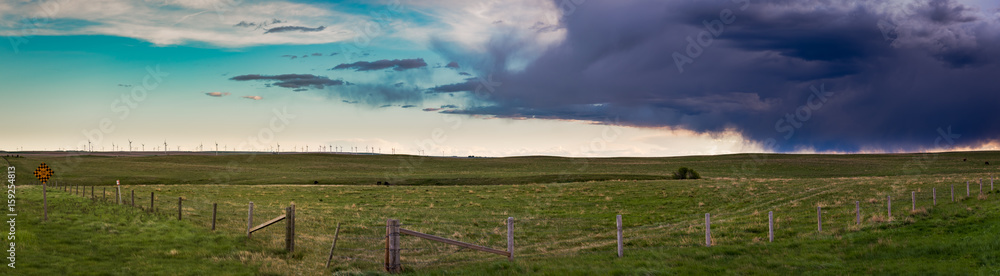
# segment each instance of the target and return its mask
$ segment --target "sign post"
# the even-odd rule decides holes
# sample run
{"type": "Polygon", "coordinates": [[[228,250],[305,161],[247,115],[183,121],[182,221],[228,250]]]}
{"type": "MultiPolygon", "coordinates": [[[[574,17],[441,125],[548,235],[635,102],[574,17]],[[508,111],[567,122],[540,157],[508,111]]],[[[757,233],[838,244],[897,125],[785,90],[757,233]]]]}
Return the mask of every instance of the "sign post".
{"type": "Polygon", "coordinates": [[[117,204],[121,205],[121,195],[120,184],[120,180],[116,180],[116,186],[117,204]]]}
{"type": "Polygon", "coordinates": [[[39,166],[34,172],[34,174],[39,181],[42,182],[43,190],[43,221],[47,221],[47,189],[46,185],[47,181],[54,173],[43,161],[39,166]]]}

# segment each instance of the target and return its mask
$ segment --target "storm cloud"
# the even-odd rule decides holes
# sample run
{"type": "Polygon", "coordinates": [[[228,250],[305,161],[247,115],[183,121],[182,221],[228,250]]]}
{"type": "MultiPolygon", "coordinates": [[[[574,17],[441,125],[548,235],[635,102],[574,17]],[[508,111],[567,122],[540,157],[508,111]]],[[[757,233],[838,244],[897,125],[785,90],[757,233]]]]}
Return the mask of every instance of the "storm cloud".
{"type": "Polygon", "coordinates": [[[995,79],[1000,73],[1000,14],[979,13],[980,9],[945,0],[920,1],[912,5],[896,5],[889,1],[774,0],[770,1],[639,1],[587,1],[563,16],[560,26],[547,27],[548,31],[565,30],[564,40],[542,51],[525,65],[512,66],[514,55],[532,44],[515,31],[496,31],[480,51],[465,49],[442,38],[435,38],[431,47],[448,60],[456,60],[477,76],[492,76],[486,83],[499,83],[494,87],[474,79],[431,87],[428,92],[466,92],[473,100],[462,109],[441,112],[516,118],[575,119],[642,127],[669,127],[708,133],[735,131],[776,151],[808,150],[853,152],[870,150],[903,151],[940,147],[975,146],[999,139],[1000,124],[995,111],[1000,99],[1000,83],[995,79]]]}
{"type": "Polygon", "coordinates": [[[345,84],[342,80],[332,80],[327,77],[308,74],[292,74],[270,75],[249,74],[232,77],[230,80],[239,81],[248,81],[252,80],[265,81],[271,81],[270,85],[274,85],[279,87],[295,89],[294,91],[302,91],[298,89],[308,88],[323,89],[327,86],[336,86],[345,84]]]}
{"type": "Polygon", "coordinates": [[[422,58],[408,59],[379,60],[371,62],[363,61],[340,64],[329,70],[355,69],[355,71],[366,71],[379,70],[391,68],[397,71],[401,71],[409,69],[413,69],[426,67],[427,63],[422,58]]]}

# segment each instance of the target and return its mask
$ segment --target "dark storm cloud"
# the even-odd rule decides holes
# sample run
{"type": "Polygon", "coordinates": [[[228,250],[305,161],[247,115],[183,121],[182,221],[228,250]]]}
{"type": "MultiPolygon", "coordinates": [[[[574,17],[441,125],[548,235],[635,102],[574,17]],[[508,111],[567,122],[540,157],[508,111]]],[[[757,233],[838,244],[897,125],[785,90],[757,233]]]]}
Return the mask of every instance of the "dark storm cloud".
{"type": "Polygon", "coordinates": [[[471,80],[467,80],[466,82],[450,84],[442,85],[430,88],[429,92],[441,93],[462,92],[473,92],[480,83],[473,79],[471,80]]]}
{"type": "Polygon", "coordinates": [[[308,74],[293,74],[271,75],[248,74],[233,77],[229,80],[242,81],[258,80],[267,81],[272,81],[273,83],[267,84],[285,88],[289,88],[296,89],[292,91],[302,91],[300,89],[308,88],[323,89],[327,86],[337,86],[345,84],[342,80],[332,80],[327,77],[308,74]]]}
{"type": "Polygon", "coordinates": [[[495,32],[482,53],[460,48],[459,44],[435,38],[431,47],[445,58],[461,63],[478,76],[491,76],[488,86],[476,79],[428,88],[428,92],[467,92],[474,99],[463,109],[441,111],[446,113],[488,115],[517,118],[579,119],[643,127],[675,127],[711,134],[732,130],[779,151],[806,149],[845,151],[876,150],[915,150],[952,145],[938,140],[950,125],[956,146],[974,146],[1000,138],[1000,120],[995,120],[995,106],[1000,100],[1000,83],[995,80],[1000,71],[1000,18],[976,14],[977,9],[951,1],[929,0],[901,7],[889,1],[839,1],[817,0],[789,1],[649,1],[587,1],[562,19],[566,40],[548,48],[524,67],[509,71],[507,64],[532,41],[508,30],[495,32]]]}
{"type": "Polygon", "coordinates": [[[973,13],[974,11],[969,7],[957,4],[953,1],[949,0],[931,0],[926,7],[921,7],[918,10],[921,15],[925,16],[935,23],[946,24],[964,22],[969,22],[977,20],[977,18],[973,13]]]}
{"type": "Polygon", "coordinates": [[[385,69],[390,68],[397,71],[426,67],[427,63],[421,58],[416,59],[409,59],[379,60],[371,62],[363,61],[347,64],[340,64],[329,70],[355,69],[357,71],[368,71],[385,69]]]}
{"type": "Polygon", "coordinates": [[[282,26],[268,29],[263,33],[267,34],[270,33],[291,32],[295,31],[302,32],[318,32],[324,30],[326,26],[321,26],[313,28],[300,26],[282,26]]]}
{"type": "Polygon", "coordinates": [[[460,68],[459,64],[457,62],[451,61],[453,62],[450,62],[444,67],[449,68],[456,69],[460,68]]]}

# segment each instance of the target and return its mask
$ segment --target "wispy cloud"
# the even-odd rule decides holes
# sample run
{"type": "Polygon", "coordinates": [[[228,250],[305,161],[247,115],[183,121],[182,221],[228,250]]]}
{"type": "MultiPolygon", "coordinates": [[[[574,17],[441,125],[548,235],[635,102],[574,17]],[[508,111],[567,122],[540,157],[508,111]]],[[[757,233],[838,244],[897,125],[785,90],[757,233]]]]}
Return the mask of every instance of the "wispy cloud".
{"type": "Polygon", "coordinates": [[[327,77],[308,74],[293,74],[271,75],[248,74],[233,77],[229,80],[240,81],[249,81],[253,80],[266,81],[273,81],[272,85],[285,88],[300,89],[308,88],[323,89],[327,86],[335,86],[344,84],[343,80],[332,80],[327,77]]]}
{"type": "Polygon", "coordinates": [[[209,92],[204,94],[214,97],[221,97],[231,95],[231,93],[227,92],[209,92]]]}
{"type": "Polygon", "coordinates": [[[242,98],[254,100],[260,100],[264,97],[260,96],[242,96],[242,98]]]}
{"type": "Polygon", "coordinates": [[[347,64],[340,64],[330,69],[333,70],[354,69],[357,71],[368,71],[386,69],[391,68],[397,71],[427,67],[427,63],[421,58],[415,59],[407,59],[379,60],[372,62],[363,61],[347,64]]]}
{"type": "Polygon", "coordinates": [[[317,32],[322,31],[327,27],[321,26],[313,28],[300,26],[283,26],[279,27],[268,29],[263,33],[267,34],[271,33],[292,32],[317,32]]]}
{"type": "Polygon", "coordinates": [[[197,42],[224,47],[243,47],[259,45],[330,43],[351,40],[354,36],[351,27],[356,21],[367,19],[369,15],[344,13],[324,6],[283,1],[191,1],[171,0],[155,1],[104,0],[100,1],[52,1],[41,4],[31,1],[6,1],[0,9],[0,18],[12,24],[0,24],[0,36],[45,35],[105,35],[134,38],[160,45],[175,45],[197,42]],[[260,30],[278,22],[289,26],[260,30]],[[49,24],[62,21],[79,22],[83,24],[49,24]],[[312,28],[298,26],[322,26],[312,28]]]}

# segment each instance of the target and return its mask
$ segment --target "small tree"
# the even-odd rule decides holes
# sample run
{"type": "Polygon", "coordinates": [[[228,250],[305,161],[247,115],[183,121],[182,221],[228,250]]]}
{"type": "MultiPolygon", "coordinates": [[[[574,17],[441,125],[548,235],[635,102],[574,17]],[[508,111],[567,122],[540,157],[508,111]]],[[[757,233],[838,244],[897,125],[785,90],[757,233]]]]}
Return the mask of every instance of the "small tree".
{"type": "Polygon", "coordinates": [[[701,179],[700,174],[698,174],[695,170],[687,168],[688,167],[682,167],[677,170],[678,171],[673,173],[673,179],[701,179]]]}

